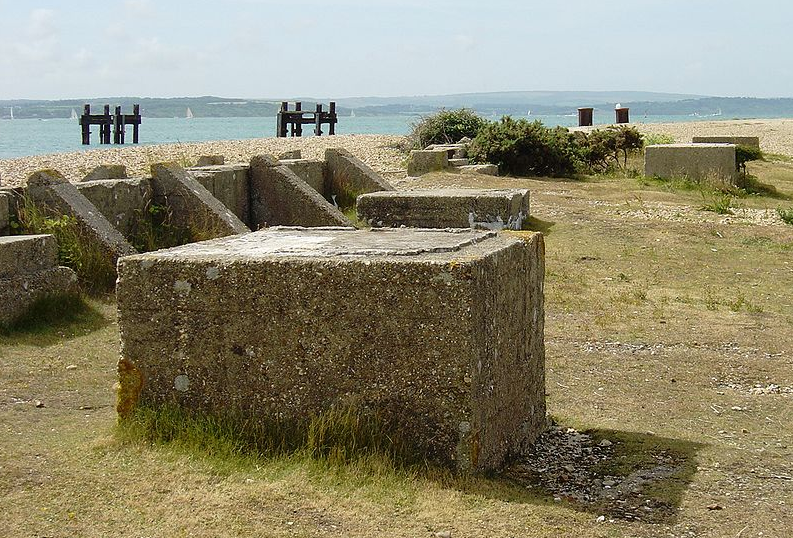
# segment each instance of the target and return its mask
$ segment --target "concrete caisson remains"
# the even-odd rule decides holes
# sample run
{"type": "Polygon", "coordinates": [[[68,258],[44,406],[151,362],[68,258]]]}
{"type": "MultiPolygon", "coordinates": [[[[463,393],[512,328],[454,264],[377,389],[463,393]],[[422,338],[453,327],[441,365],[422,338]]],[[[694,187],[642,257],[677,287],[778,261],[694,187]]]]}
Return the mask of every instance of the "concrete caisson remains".
{"type": "Polygon", "coordinates": [[[248,166],[244,164],[236,164],[224,165],[209,165],[185,169],[189,174],[201,184],[219,201],[227,208],[232,211],[239,220],[250,226],[249,201],[250,196],[249,189],[248,166]]]}
{"type": "Polygon", "coordinates": [[[5,192],[0,192],[0,236],[5,235],[9,233],[9,226],[10,206],[9,197],[5,192]]]}
{"type": "Polygon", "coordinates": [[[24,314],[35,301],[48,295],[76,292],[77,278],[73,271],[65,267],[59,267],[57,256],[58,250],[55,238],[51,235],[0,236],[0,305],[0,326],[11,323],[24,314]]]}
{"type": "Polygon", "coordinates": [[[354,397],[366,412],[377,412],[389,435],[398,436],[428,458],[464,472],[495,469],[534,440],[545,427],[543,308],[544,247],[542,235],[522,232],[522,238],[505,233],[459,230],[394,229],[365,231],[339,228],[273,228],[252,233],[124,258],[119,265],[118,299],[121,340],[119,411],[124,416],[139,406],[177,405],[185,409],[246,420],[269,416],[297,423],[354,397]]]}
{"type": "Polygon", "coordinates": [[[760,149],[760,144],[759,137],[755,136],[694,136],[692,139],[692,143],[723,143],[748,146],[760,149]]]}
{"type": "Polygon", "coordinates": [[[738,180],[734,144],[664,144],[647,146],[645,150],[645,176],[653,176],[663,178],[686,178],[699,182],[711,183],[716,186],[723,185],[736,185],[738,180]]]}
{"type": "Polygon", "coordinates": [[[141,178],[119,179],[85,181],[76,185],[78,191],[86,197],[118,231],[128,238],[132,235],[141,216],[151,204],[153,195],[149,179],[141,178]]]}
{"type": "Polygon", "coordinates": [[[440,147],[440,149],[416,150],[412,150],[409,155],[407,166],[407,172],[408,176],[414,177],[426,174],[435,171],[442,171],[449,167],[449,151],[440,147]]]}
{"type": "Polygon", "coordinates": [[[357,209],[359,219],[363,220],[372,226],[381,227],[397,227],[402,226],[426,228],[475,228],[496,230],[507,229],[520,230],[529,214],[529,191],[525,189],[481,190],[473,189],[429,189],[408,191],[387,191],[363,195],[358,198],[357,209]]]}
{"type": "Polygon", "coordinates": [[[326,174],[325,187],[325,196],[334,197],[338,206],[347,207],[354,205],[356,198],[361,194],[382,191],[391,191],[395,189],[389,183],[363,162],[344,149],[330,148],[325,151],[326,174]]]}

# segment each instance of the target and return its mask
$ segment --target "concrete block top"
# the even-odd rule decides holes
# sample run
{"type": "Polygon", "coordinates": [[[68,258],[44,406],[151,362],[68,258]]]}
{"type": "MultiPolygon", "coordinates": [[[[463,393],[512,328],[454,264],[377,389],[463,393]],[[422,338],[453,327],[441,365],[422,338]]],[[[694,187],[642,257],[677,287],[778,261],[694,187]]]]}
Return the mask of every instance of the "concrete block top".
{"type": "Polygon", "coordinates": [[[440,197],[449,198],[503,198],[507,200],[511,200],[516,197],[522,197],[528,194],[528,189],[458,189],[451,188],[447,189],[424,189],[393,191],[383,191],[366,194],[367,197],[398,198],[436,198],[440,197]]]}
{"type": "Polygon", "coordinates": [[[667,148],[672,149],[689,148],[693,148],[697,149],[713,147],[715,148],[734,147],[736,144],[728,143],[677,143],[673,144],[656,144],[647,146],[647,148],[667,148]]]}
{"type": "Polygon", "coordinates": [[[53,268],[57,266],[57,244],[54,236],[46,234],[38,235],[0,236],[0,279],[4,279],[22,275],[26,275],[53,268]]]}
{"type": "Polygon", "coordinates": [[[276,261],[280,259],[306,258],[343,260],[348,259],[375,258],[391,261],[445,262],[453,260],[469,260],[500,248],[518,240],[499,236],[495,233],[462,229],[449,230],[427,229],[381,229],[363,230],[341,227],[319,227],[311,228],[279,226],[247,234],[186,245],[180,247],[127,257],[122,263],[177,260],[187,262],[218,261],[225,264],[243,261],[276,261]]]}

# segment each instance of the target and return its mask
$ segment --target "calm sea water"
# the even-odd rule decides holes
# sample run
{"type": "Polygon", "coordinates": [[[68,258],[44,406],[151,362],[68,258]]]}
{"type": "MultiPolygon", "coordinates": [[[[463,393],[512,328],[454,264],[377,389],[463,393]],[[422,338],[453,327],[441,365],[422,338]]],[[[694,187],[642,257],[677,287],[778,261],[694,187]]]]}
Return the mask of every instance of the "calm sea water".
{"type": "MultiPolygon", "coordinates": [[[[140,134],[141,145],[218,140],[262,138],[275,136],[276,121],[275,117],[248,117],[239,118],[143,118],[140,134]]],[[[90,146],[82,146],[80,126],[76,120],[64,119],[39,120],[35,119],[17,119],[13,120],[0,120],[0,158],[7,158],[76,151],[106,147],[98,144],[98,126],[93,126],[90,146]]],[[[378,116],[374,117],[340,117],[335,131],[339,134],[406,134],[419,118],[415,116],[378,116]]],[[[538,119],[548,126],[573,126],[577,124],[577,116],[545,115],[531,115],[528,119],[538,119]]],[[[632,117],[632,120],[653,123],[715,119],[719,118],[694,118],[687,116],[648,116],[644,117],[632,117]]],[[[594,123],[603,124],[613,121],[613,113],[595,114],[594,123]]],[[[304,126],[304,135],[310,135],[311,126],[304,126]]],[[[132,140],[131,126],[126,133],[127,140],[132,140]]]]}

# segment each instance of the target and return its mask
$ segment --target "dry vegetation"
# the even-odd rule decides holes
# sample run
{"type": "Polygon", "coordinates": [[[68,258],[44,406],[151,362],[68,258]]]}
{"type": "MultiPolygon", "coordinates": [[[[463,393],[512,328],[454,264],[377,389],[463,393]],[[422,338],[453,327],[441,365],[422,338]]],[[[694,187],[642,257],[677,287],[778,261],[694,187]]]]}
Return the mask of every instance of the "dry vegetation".
{"type": "Polygon", "coordinates": [[[521,461],[502,476],[464,479],[425,469],[398,469],[376,456],[344,465],[298,455],[270,458],[227,452],[215,445],[149,443],[116,427],[112,391],[119,343],[113,303],[91,301],[91,310],[50,328],[0,333],[0,478],[0,536],[416,536],[491,537],[527,536],[632,537],[679,536],[789,536],[793,521],[793,227],[774,217],[777,208],[793,207],[793,164],[752,162],[749,171],[777,193],[733,198],[734,214],[722,215],[700,210],[709,194],[681,186],[618,178],[565,181],[436,174],[402,183],[402,187],[470,186],[527,187],[532,190],[532,227],[547,233],[546,328],[548,409],[568,438],[547,441],[562,451],[576,442],[566,428],[587,431],[595,447],[598,461],[570,460],[569,475],[554,475],[521,461]],[[570,484],[601,494],[609,476],[618,484],[648,476],[643,486],[614,501],[582,502],[569,493],[570,484]]]}

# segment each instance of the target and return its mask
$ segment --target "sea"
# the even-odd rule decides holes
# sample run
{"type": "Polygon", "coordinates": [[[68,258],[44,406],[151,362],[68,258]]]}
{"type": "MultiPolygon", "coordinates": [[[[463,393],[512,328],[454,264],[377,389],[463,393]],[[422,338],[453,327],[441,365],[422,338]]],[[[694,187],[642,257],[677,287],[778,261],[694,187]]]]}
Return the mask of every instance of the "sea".
{"type": "MultiPolygon", "coordinates": [[[[195,142],[221,140],[251,139],[276,136],[276,117],[192,118],[143,118],[140,130],[140,145],[195,142]]],[[[92,126],[91,145],[81,145],[81,130],[77,119],[0,119],[0,159],[78,151],[108,147],[99,144],[98,126],[92,126]]],[[[339,117],[336,129],[336,134],[385,134],[402,135],[410,132],[414,124],[420,120],[420,116],[396,115],[392,116],[359,116],[339,117]]],[[[679,122],[702,120],[729,119],[720,117],[664,116],[631,116],[632,121],[648,123],[679,122]]],[[[577,115],[529,115],[525,117],[530,120],[538,120],[547,126],[562,126],[569,127],[577,125],[577,115]]],[[[614,121],[613,113],[599,113],[595,111],[594,124],[606,124],[614,121]]],[[[313,136],[313,128],[304,125],[304,135],[313,136]]],[[[126,140],[130,141],[132,137],[132,127],[127,127],[126,140]]],[[[498,120],[498,115],[487,119],[498,120]]]]}

